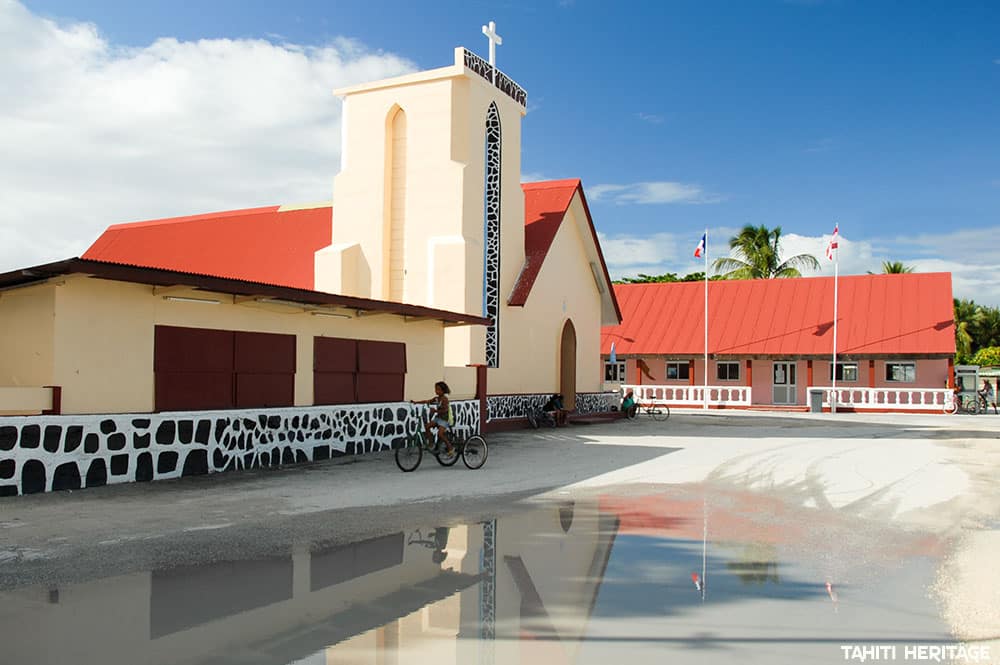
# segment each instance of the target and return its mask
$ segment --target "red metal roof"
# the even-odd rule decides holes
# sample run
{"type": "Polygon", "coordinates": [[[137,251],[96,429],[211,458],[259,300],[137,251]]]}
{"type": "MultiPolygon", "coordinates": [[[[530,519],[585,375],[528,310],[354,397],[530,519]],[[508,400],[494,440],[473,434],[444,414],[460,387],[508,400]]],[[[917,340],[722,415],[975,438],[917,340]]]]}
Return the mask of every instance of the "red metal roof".
{"type": "MultiPolygon", "coordinates": [[[[832,352],[834,279],[830,276],[792,279],[726,280],[709,282],[709,354],[725,355],[825,356],[832,352]]],[[[843,276],[839,278],[838,333],[838,354],[874,354],[954,355],[955,349],[951,273],[916,273],[912,274],[843,276]]],[[[623,324],[602,328],[602,354],[608,355],[614,341],[616,354],[699,355],[704,353],[704,282],[614,285],[624,317],[623,324]]]]}
{"type": "Polygon", "coordinates": [[[521,184],[525,195],[525,263],[507,304],[515,306],[524,305],[567,210],[574,194],[581,185],[580,179],[572,179],[521,184]]]}
{"type": "MultiPolygon", "coordinates": [[[[114,225],[108,228],[83,255],[84,259],[135,266],[155,268],[312,290],[315,286],[314,252],[330,245],[332,235],[331,204],[318,207],[283,210],[278,207],[266,207],[114,225]]],[[[579,192],[593,239],[596,253],[607,284],[611,283],[579,178],[522,184],[525,195],[525,264],[509,300],[509,305],[524,305],[574,195],[579,192]]],[[[610,297],[616,319],[621,320],[620,309],[612,291],[610,297]]]]}
{"type": "Polygon", "coordinates": [[[283,210],[278,207],[267,207],[115,225],[109,227],[83,255],[83,259],[163,269],[312,290],[314,286],[314,253],[332,243],[331,205],[312,208],[283,210]]]}
{"type": "MultiPolygon", "coordinates": [[[[525,263],[508,301],[510,306],[524,306],[555,237],[575,194],[579,193],[600,266],[607,284],[611,282],[583,190],[581,182],[578,178],[522,184],[525,198],[525,263]]],[[[622,317],[619,305],[612,290],[610,297],[616,318],[620,321],[622,317]]]]}

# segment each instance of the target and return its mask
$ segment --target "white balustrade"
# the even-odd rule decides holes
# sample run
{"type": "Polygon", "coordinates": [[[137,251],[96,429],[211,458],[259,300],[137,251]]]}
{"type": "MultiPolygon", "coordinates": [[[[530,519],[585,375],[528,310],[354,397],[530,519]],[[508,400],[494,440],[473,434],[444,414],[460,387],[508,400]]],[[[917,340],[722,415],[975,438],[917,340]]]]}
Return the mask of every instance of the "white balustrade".
{"type": "MultiPolygon", "coordinates": [[[[698,406],[704,404],[706,386],[678,385],[621,385],[623,394],[629,390],[633,391],[634,397],[639,404],[658,404],[672,406],[698,406]]],[[[715,386],[711,385],[707,387],[708,393],[708,405],[713,406],[750,406],[750,386],[715,386]]]]}
{"type": "MultiPolygon", "coordinates": [[[[942,411],[948,401],[952,399],[952,391],[947,389],[889,387],[866,388],[837,386],[837,408],[848,408],[860,411],[871,410],[942,411]]],[[[705,387],[688,385],[621,385],[622,394],[632,389],[637,403],[696,407],[704,404],[705,387]]],[[[708,405],[713,406],[751,406],[751,388],[747,386],[726,386],[710,385],[708,389],[708,405]]],[[[823,406],[830,408],[833,388],[829,386],[815,386],[807,388],[806,395],[810,390],[819,389],[824,391],[823,406]]]]}
{"type": "MultiPolygon", "coordinates": [[[[857,410],[888,410],[942,411],[949,400],[953,399],[953,392],[949,389],[913,388],[895,388],[883,387],[871,388],[849,387],[843,388],[838,386],[836,390],[836,403],[838,407],[849,408],[857,410]]],[[[816,386],[809,389],[820,389],[824,391],[823,403],[824,407],[830,407],[834,388],[827,386],[816,386]]]]}

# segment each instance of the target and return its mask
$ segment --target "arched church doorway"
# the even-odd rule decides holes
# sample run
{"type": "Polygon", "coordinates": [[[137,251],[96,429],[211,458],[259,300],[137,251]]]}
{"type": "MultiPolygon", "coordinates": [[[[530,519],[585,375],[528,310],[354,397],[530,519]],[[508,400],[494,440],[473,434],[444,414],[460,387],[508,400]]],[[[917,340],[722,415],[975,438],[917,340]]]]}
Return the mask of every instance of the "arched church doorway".
{"type": "Polygon", "coordinates": [[[567,320],[562,331],[560,350],[560,387],[559,392],[563,393],[565,407],[570,410],[575,409],[577,353],[577,340],[574,326],[571,320],[567,320]]]}

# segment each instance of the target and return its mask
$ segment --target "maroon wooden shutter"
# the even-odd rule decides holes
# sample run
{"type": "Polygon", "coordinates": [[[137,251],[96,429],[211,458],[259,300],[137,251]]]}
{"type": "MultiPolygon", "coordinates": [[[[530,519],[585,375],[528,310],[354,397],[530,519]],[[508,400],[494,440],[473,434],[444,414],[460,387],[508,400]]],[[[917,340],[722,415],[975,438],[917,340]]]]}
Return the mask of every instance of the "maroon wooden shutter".
{"type": "Polygon", "coordinates": [[[357,372],[357,340],[336,338],[314,337],[314,404],[344,404],[357,402],[356,376],[357,372]]]}
{"type": "Polygon", "coordinates": [[[294,381],[296,365],[294,335],[244,332],[168,326],[155,326],[154,331],[154,406],[157,411],[222,409],[290,406],[294,405],[294,381]]]}
{"type": "Polygon", "coordinates": [[[362,340],[358,342],[358,366],[357,389],[359,402],[378,402],[399,401],[403,399],[406,368],[406,348],[404,343],[362,340]]]}
{"type": "Polygon", "coordinates": [[[237,408],[272,407],[294,406],[294,383],[296,368],[295,345],[295,335],[251,332],[235,332],[235,401],[237,408]]]}
{"type": "Polygon", "coordinates": [[[214,409],[234,408],[233,383],[234,336],[230,331],[213,330],[167,326],[154,326],[154,409],[160,411],[214,409]]]}

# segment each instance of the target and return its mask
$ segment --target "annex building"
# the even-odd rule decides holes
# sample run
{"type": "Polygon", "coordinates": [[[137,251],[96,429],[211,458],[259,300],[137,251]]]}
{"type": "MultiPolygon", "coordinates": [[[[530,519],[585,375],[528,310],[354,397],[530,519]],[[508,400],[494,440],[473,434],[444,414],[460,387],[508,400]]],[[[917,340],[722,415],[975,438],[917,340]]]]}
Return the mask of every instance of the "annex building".
{"type": "Polygon", "coordinates": [[[639,284],[621,284],[614,287],[623,315],[622,324],[603,327],[602,340],[606,388],[633,389],[639,401],[716,408],[806,408],[812,405],[810,390],[821,390],[823,409],[830,409],[834,395],[838,410],[941,411],[954,379],[955,332],[950,272],[843,276],[839,278],[836,375],[832,374],[834,345],[834,277],[709,281],[708,286],[708,364],[705,360],[705,286],[703,282],[639,284]]]}

